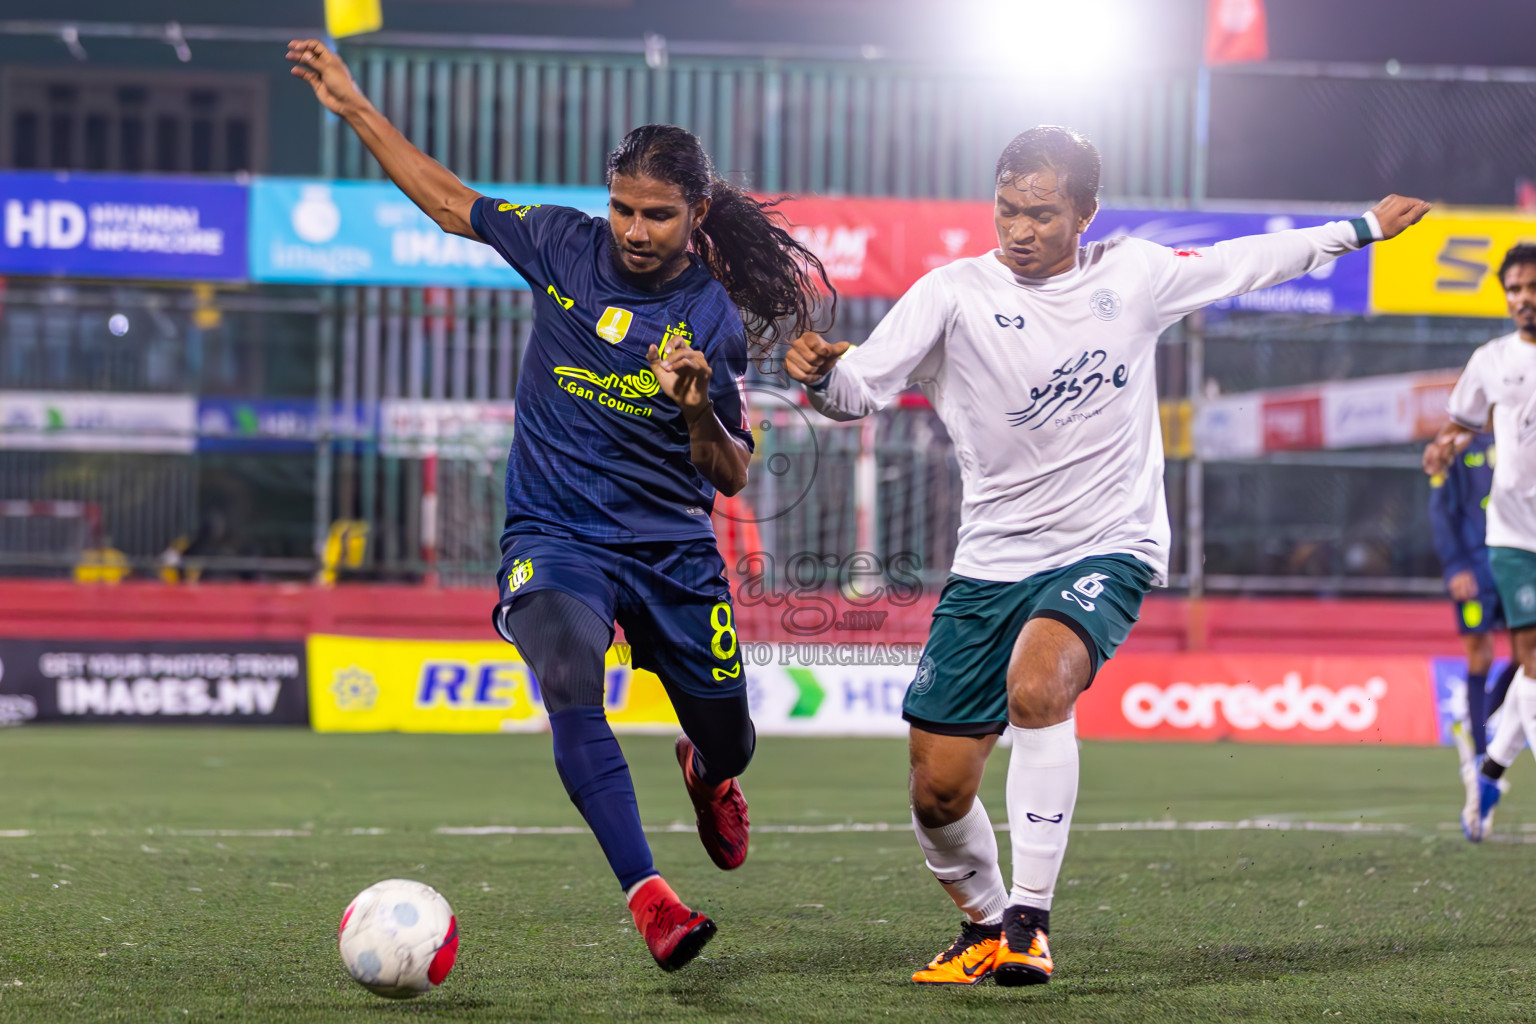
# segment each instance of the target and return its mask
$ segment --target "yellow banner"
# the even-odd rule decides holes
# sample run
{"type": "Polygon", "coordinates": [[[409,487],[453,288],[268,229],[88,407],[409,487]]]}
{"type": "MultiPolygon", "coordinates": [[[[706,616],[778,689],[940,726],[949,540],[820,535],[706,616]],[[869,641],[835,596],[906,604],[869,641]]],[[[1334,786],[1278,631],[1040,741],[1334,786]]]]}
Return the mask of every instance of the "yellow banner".
{"type": "MultiPolygon", "coordinates": [[[[470,732],[543,731],[547,726],[545,711],[530,670],[512,646],[499,642],[456,642],[376,639],[314,634],[307,640],[311,721],[317,731],[358,732],[470,732]]],[[[605,700],[609,719],[616,729],[634,731],[669,731],[677,729],[677,719],[660,681],[653,673],[630,667],[627,650],[612,647],[606,657],[605,700]]]]}
{"type": "Polygon", "coordinates": [[[1512,212],[1449,210],[1431,212],[1422,222],[1395,239],[1372,246],[1371,306],[1378,313],[1499,317],[1507,316],[1507,308],[1497,271],[1507,249],[1520,242],[1536,242],[1536,216],[1512,212]]]}
{"type": "Polygon", "coordinates": [[[325,13],[328,34],[336,38],[376,31],[382,27],[381,0],[325,0],[325,13]]]}

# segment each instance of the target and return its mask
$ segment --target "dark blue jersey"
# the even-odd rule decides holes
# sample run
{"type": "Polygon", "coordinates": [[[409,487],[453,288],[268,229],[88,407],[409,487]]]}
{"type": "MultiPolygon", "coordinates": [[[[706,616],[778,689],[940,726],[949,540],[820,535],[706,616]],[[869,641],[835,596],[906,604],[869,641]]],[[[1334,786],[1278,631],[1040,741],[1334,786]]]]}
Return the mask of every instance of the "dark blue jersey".
{"type": "Polygon", "coordinates": [[[722,286],[699,261],[652,293],[624,281],[612,260],[610,224],[566,207],[521,205],[482,197],[472,207],[472,228],[527,280],[535,294],[533,324],[516,391],[516,416],[506,478],[507,532],[544,534],[605,543],[714,537],[709,518],[716,492],[691,462],[688,432],[679,408],[662,393],[645,357],[651,344],[675,346],[682,338],[704,353],[713,370],[710,393],[720,423],[751,447],[744,388],[747,359],[746,337],[741,316],[722,286]]]}
{"type": "Polygon", "coordinates": [[[1447,582],[1462,571],[1474,571],[1481,593],[1495,593],[1495,587],[1488,561],[1486,542],[1486,510],[1496,458],[1492,433],[1477,433],[1462,454],[1451,462],[1445,473],[1431,478],[1430,515],[1434,543],[1447,582]]]}

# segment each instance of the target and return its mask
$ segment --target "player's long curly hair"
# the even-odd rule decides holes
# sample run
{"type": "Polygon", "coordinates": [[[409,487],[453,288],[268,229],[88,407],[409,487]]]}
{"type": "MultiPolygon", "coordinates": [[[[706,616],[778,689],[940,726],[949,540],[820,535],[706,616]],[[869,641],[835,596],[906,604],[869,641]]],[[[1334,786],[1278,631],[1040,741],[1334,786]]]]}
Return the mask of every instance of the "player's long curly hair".
{"type": "Polygon", "coordinates": [[[679,186],[687,203],[710,199],[710,209],[691,235],[692,248],[719,281],[742,314],[752,355],[760,364],[768,362],[776,345],[808,331],[829,329],[835,320],[836,293],[819,258],[789,233],[785,217],[718,176],[698,137],[685,129],[671,125],[651,124],[632,129],[607,159],[604,181],[610,185],[614,176],[644,176],[679,186]]]}

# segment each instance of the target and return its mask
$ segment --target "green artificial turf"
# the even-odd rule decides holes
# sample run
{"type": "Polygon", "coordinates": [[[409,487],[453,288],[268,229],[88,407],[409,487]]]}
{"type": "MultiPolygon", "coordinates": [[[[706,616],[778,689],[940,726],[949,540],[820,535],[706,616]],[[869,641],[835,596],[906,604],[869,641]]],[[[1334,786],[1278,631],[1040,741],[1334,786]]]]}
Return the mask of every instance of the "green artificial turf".
{"type": "MultiPolygon", "coordinates": [[[[744,784],[758,826],[890,824],[890,831],[759,831],[742,870],[720,874],[687,830],[652,835],[658,866],[684,898],[716,918],[721,932],[701,958],[676,975],[659,972],[645,951],[590,835],[444,835],[437,828],[580,825],[559,786],[544,736],[340,736],[294,730],[70,727],[0,732],[0,830],[31,834],[0,837],[0,1022],[25,1021],[862,1021],[1495,1021],[1536,1019],[1536,842],[1536,778],[1522,761],[1498,819],[1499,841],[1472,847],[1453,825],[1462,794],[1450,750],[1085,744],[1077,822],[1052,917],[1057,977],[1046,989],[921,989],[906,978],[953,937],[960,917],[926,871],[905,823],[905,747],[900,741],[764,738],[744,784]],[[454,904],[463,937],[458,965],[441,990],[407,1003],[379,1000],[347,979],[334,948],[336,921],[352,895],[372,882],[400,875],[434,884],[454,904]],[[1360,832],[1315,831],[1296,824],[1240,829],[1084,829],[1112,822],[1243,821],[1361,823],[1360,832]]],[[[661,827],[692,822],[667,738],[625,737],[646,823],[661,827]]],[[[995,822],[1004,820],[1002,750],[983,790],[995,822]]]]}

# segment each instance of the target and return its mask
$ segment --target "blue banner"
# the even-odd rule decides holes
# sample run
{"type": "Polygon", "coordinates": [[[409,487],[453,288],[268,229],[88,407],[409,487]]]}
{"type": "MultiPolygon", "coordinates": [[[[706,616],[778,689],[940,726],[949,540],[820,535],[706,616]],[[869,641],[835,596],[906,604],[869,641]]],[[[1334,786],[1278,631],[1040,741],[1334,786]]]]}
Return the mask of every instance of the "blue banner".
{"type": "MultiPolygon", "coordinates": [[[[526,283],[487,245],[445,233],[391,183],[294,179],[257,179],[252,186],[250,264],[252,280],[270,282],[527,288],[526,283]]],[[[559,205],[577,208],[598,217],[606,214],[608,192],[600,187],[471,185],[484,194],[533,205],[559,205]]]]}
{"type": "MultiPolygon", "coordinates": [[[[1082,237],[1085,242],[1121,236],[1144,238],[1166,246],[1194,248],[1237,237],[1319,225],[1345,216],[1217,212],[1213,211],[1169,211],[1102,208],[1082,237]]],[[[1366,253],[1348,254],[1299,279],[1216,303],[1214,308],[1269,312],[1321,314],[1362,314],[1368,310],[1370,258],[1366,253]]]]}
{"type": "Polygon", "coordinates": [[[0,273],[130,279],[244,280],[247,276],[247,187],[236,183],[195,179],[144,178],[53,173],[2,173],[0,183],[0,273]]]}
{"type": "MultiPolygon", "coordinates": [[[[1436,712],[1441,745],[1453,744],[1451,728],[1455,722],[1467,718],[1466,683],[1466,659],[1459,657],[1442,656],[1431,659],[1431,668],[1435,693],[1436,712]]],[[[1497,731],[1502,711],[1509,706],[1507,702],[1489,717],[1487,723],[1487,735],[1490,741],[1497,731]]],[[[1486,678],[1488,685],[1498,678],[1508,661],[1501,658],[1494,661],[1486,678]]]]}
{"type": "MultiPolygon", "coordinates": [[[[312,452],[320,435],[318,407],[314,399],[268,399],[200,398],[197,404],[198,451],[251,452],[312,452]]],[[[338,443],[370,438],[374,435],[377,421],[377,408],[355,402],[349,417],[339,401],[332,410],[329,432],[338,443]]]]}

